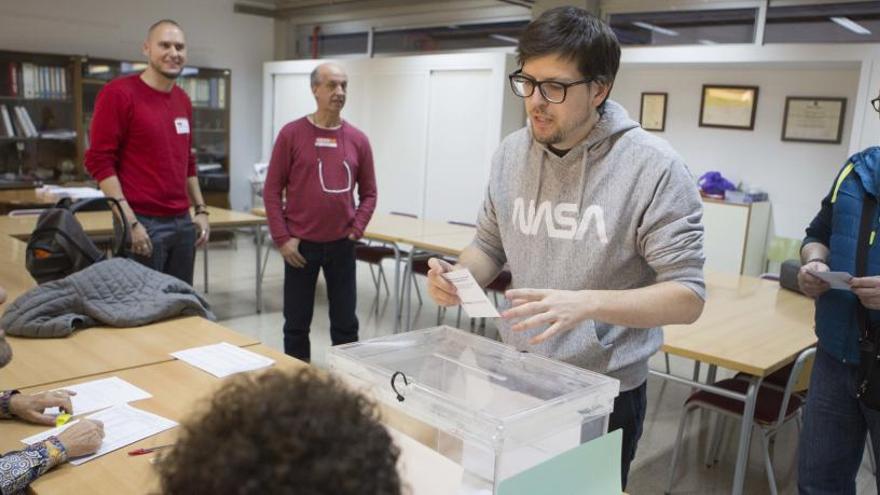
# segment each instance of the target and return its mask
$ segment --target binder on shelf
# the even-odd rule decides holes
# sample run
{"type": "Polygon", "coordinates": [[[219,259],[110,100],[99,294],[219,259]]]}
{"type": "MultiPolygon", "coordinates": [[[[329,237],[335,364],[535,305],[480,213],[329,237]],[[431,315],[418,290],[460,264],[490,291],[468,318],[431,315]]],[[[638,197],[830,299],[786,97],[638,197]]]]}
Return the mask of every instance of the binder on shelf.
{"type": "Polygon", "coordinates": [[[31,99],[36,97],[36,68],[34,64],[28,63],[21,63],[22,75],[23,97],[31,99]]]}
{"type": "Polygon", "coordinates": [[[4,135],[4,137],[15,137],[15,130],[12,123],[8,109],[6,105],[0,105],[0,120],[2,120],[4,135]]]}
{"type": "Polygon", "coordinates": [[[16,106],[14,109],[18,118],[21,123],[21,129],[23,130],[22,137],[37,137],[38,133],[31,119],[29,114],[26,109],[22,106],[16,106]]]}
{"type": "Polygon", "coordinates": [[[224,78],[218,78],[218,108],[225,109],[226,91],[226,84],[224,78]]]}

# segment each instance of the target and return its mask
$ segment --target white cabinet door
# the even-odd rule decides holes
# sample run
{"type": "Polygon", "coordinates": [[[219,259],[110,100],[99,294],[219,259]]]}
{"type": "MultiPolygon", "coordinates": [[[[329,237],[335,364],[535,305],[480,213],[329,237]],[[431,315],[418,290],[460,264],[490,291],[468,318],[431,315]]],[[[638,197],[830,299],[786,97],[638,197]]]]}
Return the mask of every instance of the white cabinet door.
{"type": "Polygon", "coordinates": [[[740,274],[742,267],[749,216],[749,207],[742,205],[726,204],[704,201],[703,221],[705,230],[704,237],[704,252],[706,257],[705,270],[735,274],[740,274]]]}
{"type": "Polygon", "coordinates": [[[378,199],[377,212],[403,212],[421,216],[423,209],[423,192],[426,137],[425,126],[428,96],[426,73],[380,73],[369,76],[365,89],[368,93],[365,130],[372,145],[378,189],[378,199]],[[410,102],[401,106],[401,101],[410,102]]]}
{"type": "Polygon", "coordinates": [[[425,217],[438,220],[452,220],[471,223],[475,223],[488,179],[492,149],[497,143],[497,139],[489,138],[489,118],[498,120],[498,116],[489,116],[489,98],[492,85],[492,70],[434,70],[430,72],[429,93],[427,177],[425,192],[425,217]]]}
{"type": "Polygon", "coordinates": [[[315,101],[310,88],[310,73],[300,74],[274,74],[274,97],[272,139],[273,146],[276,138],[282,127],[288,123],[314,111],[316,107],[315,101]]]}

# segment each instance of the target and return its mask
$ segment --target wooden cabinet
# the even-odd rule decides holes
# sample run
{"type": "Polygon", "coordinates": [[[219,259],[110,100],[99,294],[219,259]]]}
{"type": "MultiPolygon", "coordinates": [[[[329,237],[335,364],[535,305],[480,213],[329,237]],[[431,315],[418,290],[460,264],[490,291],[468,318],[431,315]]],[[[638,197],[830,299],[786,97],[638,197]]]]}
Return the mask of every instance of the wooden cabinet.
{"type": "MultiPolygon", "coordinates": [[[[203,68],[187,66],[176,83],[189,95],[193,108],[193,120],[191,128],[194,151],[204,194],[207,204],[228,209],[230,137],[230,70],[224,69],[203,68]]],[[[83,58],[82,63],[82,131],[80,137],[82,150],[88,149],[88,132],[97,95],[105,84],[116,77],[143,72],[146,67],[146,63],[94,58],[83,58]]]]}
{"type": "Polygon", "coordinates": [[[704,211],[703,220],[705,229],[704,250],[706,257],[705,269],[710,271],[757,276],[763,273],[770,216],[770,202],[759,202],[748,204],[738,204],[704,198],[704,211]]]}
{"type": "MultiPolygon", "coordinates": [[[[117,77],[139,73],[147,67],[143,61],[126,61],[93,57],[0,51],[0,188],[14,183],[27,187],[35,180],[52,183],[60,183],[90,179],[84,167],[84,156],[89,144],[89,129],[97,96],[106,83],[117,77]]],[[[189,96],[193,104],[193,144],[206,201],[213,206],[228,208],[230,137],[230,70],[187,66],[178,80],[178,84],[189,96]]]]}
{"type": "Polygon", "coordinates": [[[76,111],[78,99],[75,77],[77,62],[76,58],[69,56],[0,51],[0,173],[6,181],[15,181],[24,178],[48,181],[62,179],[73,180],[76,175],[76,160],[79,153],[76,129],[76,111]]]}

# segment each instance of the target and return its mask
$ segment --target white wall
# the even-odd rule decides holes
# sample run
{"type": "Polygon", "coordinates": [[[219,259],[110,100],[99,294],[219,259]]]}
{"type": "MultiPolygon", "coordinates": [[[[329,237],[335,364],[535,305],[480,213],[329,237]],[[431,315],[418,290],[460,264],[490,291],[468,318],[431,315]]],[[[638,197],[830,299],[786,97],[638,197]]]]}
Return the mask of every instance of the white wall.
{"type": "Polygon", "coordinates": [[[736,184],[741,181],[768,191],[772,204],[771,234],[800,238],[806,226],[818,210],[821,198],[826,194],[835,175],[848,155],[849,139],[860,74],[858,68],[786,69],[768,63],[765,67],[735,68],[712,67],[696,68],[677,67],[657,68],[632,68],[624,66],[620,71],[611,96],[627,108],[634,120],[639,119],[640,97],[642,91],[668,93],[666,130],[655,134],[670,142],[685,159],[695,177],[711,170],[719,171],[736,184]],[[837,145],[788,142],[781,141],[785,96],[823,96],[848,98],[842,143],[837,145]],[[751,85],[760,87],[754,131],[698,127],[702,84],[720,84],[751,85]]]}
{"type": "Polygon", "coordinates": [[[247,181],[252,166],[260,157],[262,86],[262,63],[273,58],[273,21],[268,18],[233,13],[234,0],[79,0],[72,2],[53,0],[30,0],[26,1],[0,0],[0,48],[8,50],[86,55],[123,59],[142,60],[141,47],[148,26],[160,18],[173,18],[184,28],[187,38],[190,65],[231,69],[231,187],[230,198],[233,208],[242,208],[250,202],[250,193],[247,181]]]}
{"type": "Polygon", "coordinates": [[[798,238],[830,187],[834,174],[848,156],[868,146],[877,145],[880,138],[880,121],[868,102],[876,96],[880,87],[880,47],[876,44],[771,44],[762,46],[750,45],[733,45],[628,48],[623,50],[621,75],[612,96],[623,100],[637,118],[640,91],[664,90],[650,85],[664,85],[670,94],[666,133],[658,133],[678,148],[696,174],[709,170],[719,170],[736,179],[742,179],[768,189],[773,207],[770,234],[798,238]],[[842,145],[792,143],[780,141],[785,95],[822,96],[844,96],[848,98],[842,145]],[[760,87],[756,127],[753,132],[703,128],[697,126],[702,83],[754,83],[760,87]]]}

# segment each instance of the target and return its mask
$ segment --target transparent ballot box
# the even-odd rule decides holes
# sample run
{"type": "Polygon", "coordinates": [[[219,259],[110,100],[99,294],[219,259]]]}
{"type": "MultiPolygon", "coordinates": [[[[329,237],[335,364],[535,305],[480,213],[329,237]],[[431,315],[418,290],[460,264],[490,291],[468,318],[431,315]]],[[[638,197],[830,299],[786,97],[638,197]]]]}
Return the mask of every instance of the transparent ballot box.
{"type": "Polygon", "coordinates": [[[520,352],[504,344],[446,326],[442,326],[333,347],[328,354],[330,369],[378,401],[392,425],[462,467],[462,479],[457,495],[493,494],[502,481],[583,443],[605,434],[614,399],[619,393],[619,382],[615,379],[533,354],[520,352]]]}

